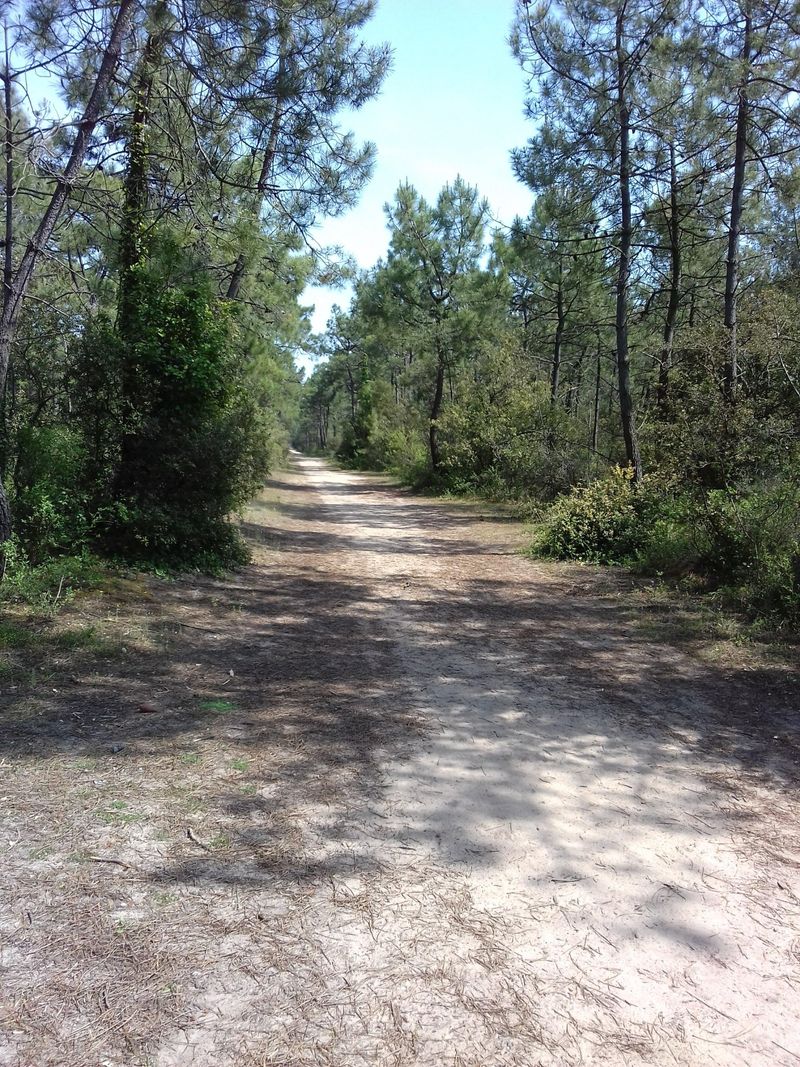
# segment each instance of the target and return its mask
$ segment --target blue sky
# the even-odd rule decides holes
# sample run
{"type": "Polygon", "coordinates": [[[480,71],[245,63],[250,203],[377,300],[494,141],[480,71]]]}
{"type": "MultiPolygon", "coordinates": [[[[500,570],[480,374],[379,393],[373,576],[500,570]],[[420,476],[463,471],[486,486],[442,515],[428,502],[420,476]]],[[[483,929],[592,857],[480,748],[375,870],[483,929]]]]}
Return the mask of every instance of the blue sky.
{"type": "MultiPolygon", "coordinates": [[[[509,156],[511,148],[523,145],[532,132],[530,122],[523,117],[524,78],[506,43],[513,18],[514,0],[379,0],[377,13],[363,34],[369,41],[388,41],[394,50],[393,66],[380,96],[358,112],[343,116],[342,124],[352,128],[361,139],[375,142],[378,156],[373,179],[361,195],[358,206],[340,218],[323,222],[313,236],[320,245],[339,245],[356,257],[360,266],[369,267],[385,252],[388,240],[383,211],[401,181],[408,180],[428,199],[434,198],[442,186],[459,174],[488,198],[495,216],[504,222],[530,210],[532,194],[513,177],[509,156]]],[[[316,305],[312,320],[316,331],[323,331],[333,302],[347,306],[348,292],[315,288],[307,290],[303,302],[316,305]]]]}

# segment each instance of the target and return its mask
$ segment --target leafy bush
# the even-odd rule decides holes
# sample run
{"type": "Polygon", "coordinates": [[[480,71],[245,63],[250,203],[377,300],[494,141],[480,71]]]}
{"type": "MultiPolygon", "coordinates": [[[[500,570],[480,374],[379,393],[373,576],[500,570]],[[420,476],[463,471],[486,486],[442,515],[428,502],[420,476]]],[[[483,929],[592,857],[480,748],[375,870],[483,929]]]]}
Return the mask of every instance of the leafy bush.
{"type": "Polygon", "coordinates": [[[454,402],[439,420],[442,434],[445,471],[443,477],[450,488],[461,491],[477,491],[494,496],[532,496],[547,501],[568,490],[577,480],[580,449],[577,440],[579,429],[563,408],[552,404],[547,387],[540,383],[523,390],[510,387],[499,395],[496,386],[476,386],[462,400],[454,402]]]}
{"type": "Polygon", "coordinates": [[[534,548],[540,555],[596,563],[627,563],[644,573],[682,579],[693,573],[739,608],[752,615],[800,619],[800,487],[789,481],[735,490],[677,490],[674,484],[651,476],[635,489],[628,471],[616,468],[606,477],[557,500],[544,515],[534,548]]]}
{"type": "Polygon", "coordinates": [[[386,435],[385,440],[386,468],[394,472],[406,486],[422,489],[431,484],[430,462],[428,450],[417,435],[398,429],[386,435]]]}
{"type": "Polygon", "coordinates": [[[27,604],[41,611],[49,611],[70,600],[77,590],[96,587],[106,576],[107,572],[98,559],[86,552],[80,555],[62,555],[37,564],[32,562],[18,538],[14,537],[3,545],[2,579],[0,583],[0,602],[27,604]]]}
{"type": "Polygon", "coordinates": [[[652,517],[653,501],[646,489],[633,487],[631,470],[616,467],[604,478],[576,489],[556,501],[548,510],[539,531],[535,549],[541,555],[562,559],[573,559],[585,562],[611,564],[631,561],[646,544],[652,517]]]}
{"type": "Polygon", "coordinates": [[[698,550],[698,564],[719,583],[729,587],[729,591],[740,604],[759,614],[780,614],[800,617],[800,486],[787,480],[768,485],[751,486],[745,489],[710,491],[696,500],[687,515],[687,527],[691,532],[698,550]]]}
{"type": "Polygon", "coordinates": [[[67,552],[71,554],[87,544],[92,524],[86,500],[79,486],[80,473],[83,462],[83,443],[79,434],[66,426],[30,426],[18,433],[12,504],[19,538],[26,548],[27,555],[34,564],[52,555],[67,552]]]}
{"type": "Polygon", "coordinates": [[[661,503],[660,514],[656,515],[635,558],[636,567],[643,573],[670,578],[682,578],[701,569],[702,549],[689,519],[689,511],[680,502],[667,499],[661,503]]]}
{"type": "Polygon", "coordinates": [[[188,289],[166,288],[143,272],[137,279],[135,321],[123,337],[108,325],[88,333],[76,366],[77,416],[86,444],[85,480],[105,550],[132,561],[208,569],[239,565],[246,557],[245,546],[229,522],[229,514],[245,504],[261,484],[272,454],[267,419],[245,389],[243,369],[235,350],[233,326],[225,307],[214,301],[202,284],[188,289]]]}

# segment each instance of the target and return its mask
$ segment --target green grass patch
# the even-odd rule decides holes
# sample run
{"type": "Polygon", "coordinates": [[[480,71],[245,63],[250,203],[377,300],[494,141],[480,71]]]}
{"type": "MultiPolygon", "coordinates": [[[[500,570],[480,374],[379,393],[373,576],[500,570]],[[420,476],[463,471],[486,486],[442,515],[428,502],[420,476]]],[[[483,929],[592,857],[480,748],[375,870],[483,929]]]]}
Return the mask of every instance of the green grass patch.
{"type": "Polygon", "coordinates": [[[170,794],[173,798],[184,814],[195,814],[204,810],[204,803],[193,787],[175,783],[170,788],[170,794]]]}
{"type": "Polygon", "coordinates": [[[53,644],[58,648],[64,650],[75,650],[86,649],[95,650],[99,645],[105,647],[105,642],[97,636],[96,627],[90,625],[61,631],[52,635],[53,644]]]}
{"type": "Polygon", "coordinates": [[[236,710],[235,706],[232,702],[221,699],[213,699],[201,702],[200,707],[201,710],[218,714],[228,713],[236,710]]]}
{"type": "Polygon", "coordinates": [[[154,893],[151,899],[153,904],[158,907],[167,907],[177,902],[178,898],[177,894],[166,891],[159,891],[154,893]]]}
{"type": "Polygon", "coordinates": [[[98,817],[107,824],[117,824],[128,825],[141,821],[143,816],[137,813],[130,811],[126,802],[122,801],[112,801],[107,808],[97,813],[98,817]]]}

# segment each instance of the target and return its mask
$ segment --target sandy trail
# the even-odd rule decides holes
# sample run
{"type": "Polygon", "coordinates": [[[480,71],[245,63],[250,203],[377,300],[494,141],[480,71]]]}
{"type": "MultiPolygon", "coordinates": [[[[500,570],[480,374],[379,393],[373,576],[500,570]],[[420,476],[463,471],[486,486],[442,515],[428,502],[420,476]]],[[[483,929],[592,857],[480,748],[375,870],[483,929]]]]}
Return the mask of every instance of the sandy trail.
{"type": "MultiPolygon", "coordinates": [[[[698,752],[700,734],[714,724],[714,710],[685,685],[693,671],[674,650],[648,646],[590,610],[498,538],[497,526],[475,530],[475,515],[445,514],[432,530],[427,507],[414,499],[363,492],[363,478],[300,460],[346,547],[342,565],[373,594],[369,609],[390,636],[426,737],[407,761],[387,768],[380,852],[415,890],[414,908],[427,890],[458,889],[466,903],[466,931],[442,931],[440,1015],[421,1038],[420,1062],[449,1062],[454,1033],[462,1033],[460,1055],[476,1062],[625,1062],[639,1056],[652,1063],[791,1063],[800,1059],[800,1032],[796,1016],[797,948],[798,872],[776,871],[773,856],[753,856],[753,838],[769,832],[764,824],[738,832],[754,797],[732,780],[725,752],[698,752]],[[485,959],[473,926],[486,929],[491,944],[485,959]],[[538,1030],[543,1049],[532,1049],[530,1029],[538,1030]]],[[[790,818],[791,800],[770,794],[771,819],[790,818]]],[[[393,914],[400,934],[408,919],[401,904],[393,914]]]]}
{"type": "MultiPolygon", "coordinates": [[[[128,738],[127,762],[115,757],[114,776],[133,791],[159,779],[165,751],[201,753],[192,791],[204,814],[186,842],[186,813],[172,814],[154,830],[96,843],[136,868],[121,887],[118,872],[93,869],[91,893],[112,893],[116,915],[145,925],[179,994],[123,1045],[89,1013],[90,1055],[37,1060],[0,1053],[0,1063],[146,1063],[166,1067],[244,1064],[412,1065],[466,1067],[567,1064],[791,1065],[800,1062],[800,863],[796,793],[796,724],[790,703],[648,639],[623,600],[600,595],[580,569],[538,565],[518,555],[521,528],[468,507],[415,499],[377,478],[335,470],[318,460],[297,457],[247,516],[246,531],[257,546],[256,562],[240,579],[176,589],[165,611],[179,635],[157,672],[166,693],[192,691],[191,670],[202,668],[235,710],[205,734],[176,695],[174,720],[128,738]],[[234,796],[230,768],[243,754],[248,767],[247,794],[234,796]]],[[[85,753],[88,734],[68,739],[85,753]]]]}

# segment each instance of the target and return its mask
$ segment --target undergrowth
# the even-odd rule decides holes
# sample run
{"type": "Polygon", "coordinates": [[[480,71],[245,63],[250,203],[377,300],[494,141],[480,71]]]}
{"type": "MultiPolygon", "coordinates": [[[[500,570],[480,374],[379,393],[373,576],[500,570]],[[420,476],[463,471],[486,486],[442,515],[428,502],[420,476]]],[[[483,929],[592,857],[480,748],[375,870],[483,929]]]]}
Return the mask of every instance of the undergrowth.
{"type": "Polygon", "coordinates": [[[688,490],[647,477],[638,487],[633,484],[629,471],[617,467],[606,476],[559,498],[544,512],[535,533],[531,552],[539,556],[597,564],[624,564],[639,573],[681,583],[710,596],[717,605],[745,613],[751,620],[793,631],[800,623],[800,489],[788,482],[733,489],[688,490]]]}
{"type": "Polygon", "coordinates": [[[109,574],[109,565],[86,550],[78,555],[55,556],[40,563],[33,563],[17,540],[13,538],[5,544],[0,584],[0,604],[24,604],[41,613],[53,613],[73,599],[77,591],[98,588],[109,574]]]}

